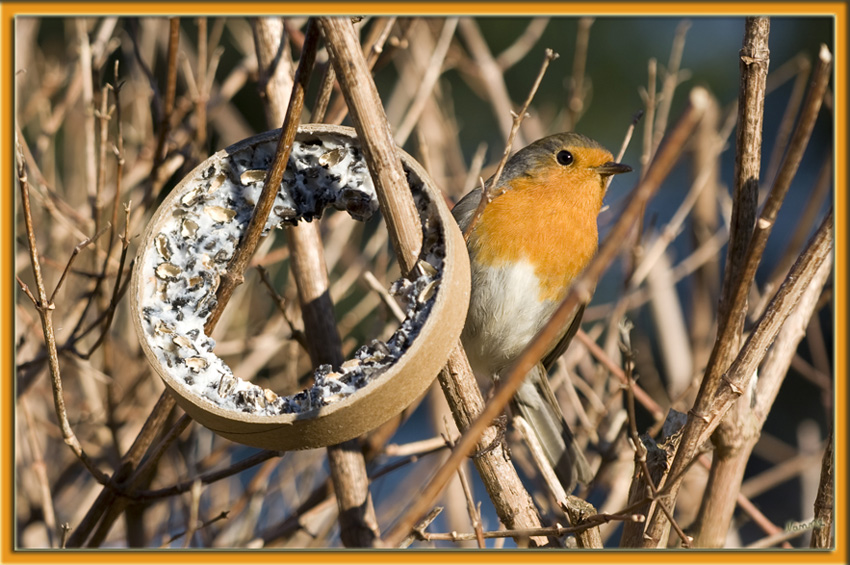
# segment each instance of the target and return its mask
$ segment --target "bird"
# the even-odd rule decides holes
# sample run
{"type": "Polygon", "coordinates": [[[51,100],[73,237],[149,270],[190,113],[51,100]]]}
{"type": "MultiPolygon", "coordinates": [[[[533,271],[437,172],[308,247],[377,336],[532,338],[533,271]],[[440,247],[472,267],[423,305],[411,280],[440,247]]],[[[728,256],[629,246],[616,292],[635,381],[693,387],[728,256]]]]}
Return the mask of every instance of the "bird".
{"type": "MultiPolygon", "coordinates": [[[[470,302],[461,340],[474,373],[497,380],[551,317],[565,297],[573,280],[580,275],[596,253],[598,245],[597,220],[611,176],[632,171],[630,166],[615,162],[613,155],[599,143],[579,133],[565,132],[541,138],[511,155],[494,186],[492,177],[484,185],[466,194],[452,209],[453,216],[464,233],[469,229],[467,245],[471,270],[470,302]],[[494,196],[474,222],[484,189],[494,196]]],[[[565,350],[579,328],[585,305],[581,304],[544,356],[526,376],[511,401],[511,412],[519,413],[530,425],[565,491],[570,494],[578,483],[587,484],[594,478],[591,469],[568,425],[548,382],[548,371],[565,350]]]]}

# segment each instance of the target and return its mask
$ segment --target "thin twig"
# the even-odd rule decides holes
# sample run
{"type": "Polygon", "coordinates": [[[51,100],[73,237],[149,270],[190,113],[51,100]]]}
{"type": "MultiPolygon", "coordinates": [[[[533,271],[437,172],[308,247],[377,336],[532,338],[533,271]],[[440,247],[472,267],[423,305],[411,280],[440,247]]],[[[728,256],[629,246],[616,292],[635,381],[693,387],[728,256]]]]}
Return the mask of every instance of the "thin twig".
{"type": "Polygon", "coordinates": [[[384,287],[377,279],[372,272],[368,270],[364,270],[362,277],[367,284],[373,291],[377,293],[381,300],[389,309],[398,322],[403,322],[405,318],[405,315],[400,306],[384,287]]]}
{"type": "Polygon", "coordinates": [[[159,123],[157,141],[153,157],[153,163],[150,173],[151,182],[148,186],[143,203],[143,208],[147,208],[151,198],[155,196],[161,182],[159,170],[165,159],[166,153],[166,142],[170,129],[176,93],[177,71],[177,61],[179,37],[179,30],[180,18],[172,17],[169,21],[169,29],[167,79],[165,95],[159,123]]]}
{"type": "Polygon", "coordinates": [[[129,245],[129,238],[128,234],[131,203],[128,203],[125,207],[125,228],[121,237],[122,243],[122,250],[119,262],[119,268],[113,288],[112,296],[109,304],[107,308],[104,312],[105,316],[105,320],[99,337],[86,354],[77,353],[83,358],[88,359],[92,355],[103,342],[108,333],[111,326],[115,311],[121,295],[122,283],[122,278],[124,271],[124,265],[127,256],[129,245]]]}
{"type": "MultiPolygon", "coordinates": [[[[477,508],[473,498],[472,492],[463,466],[458,466],[457,473],[467,505],[467,511],[476,536],[476,540],[479,548],[484,548],[486,547],[483,535],[483,531],[481,522],[480,503],[477,508]]],[[[449,447],[454,447],[454,442],[449,438],[448,425],[446,425],[447,430],[446,435],[446,442],[449,447]]]]}
{"type": "Polygon", "coordinates": [[[653,140],[650,159],[654,156],[666,130],[668,120],[674,94],[676,87],[681,83],[683,73],[680,68],[685,42],[686,35],[691,26],[691,21],[684,20],[677,26],[670,54],[662,83],[662,89],[658,102],[654,124],[653,140]]]}
{"type": "Polygon", "coordinates": [[[206,145],[207,139],[207,105],[209,97],[208,80],[207,81],[208,64],[207,49],[208,51],[207,24],[207,17],[199,17],[197,21],[198,31],[198,67],[197,86],[198,90],[197,97],[195,101],[196,107],[196,118],[197,122],[195,143],[199,150],[203,151],[206,145]]]}
{"type": "Polygon", "coordinates": [[[437,42],[423,77],[422,77],[415,97],[395,134],[396,143],[403,147],[420,117],[442,71],[443,62],[453,38],[459,21],[459,17],[450,17],[445,21],[439,38],[437,42]]]}
{"type": "MultiPolygon", "coordinates": [[[[55,413],[65,442],[96,480],[102,484],[107,484],[110,478],[101,471],[83,448],[71,426],[65,406],[64,395],[52,317],[56,305],[48,300],[39,260],[30,205],[28,180],[20,144],[16,142],[17,175],[21,191],[24,221],[31,264],[36,283],[37,297],[34,304],[40,316],[44,340],[48,353],[48,362],[51,379],[55,413]]],[[[26,292],[31,299],[35,299],[32,293],[26,292]]]]}
{"type": "Polygon", "coordinates": [[[510,46],[505,49],[495,58],[496,63],[503,72],[511,68],[523,59],[537,43],[545,31],[551,19],[548,17],[536,17],[531,19],[527,27],[522,33],[510,46]]]}
{"type": "Polygon", "coordinates": [[[108,85],[114,93],[115,102],[116,136],[116,143],[113,149],[116,157],[116,165],[115,182],[116,186],[113,201],[110,232],[107,249],[111,249],[117,224],[119,203],[122,192],[122,186],[123,172],[125,163],[124,142],[121,101],[120,96],[121,90],[123,83],[119,83],[119,60],[116,60],[114,67],[114,84],[108,85]]]}
{"type": "MultiPolygon", "coordinates": [[[[512,105],[506,84],[503,71],[495,60],[477,23],[473,18],[465,17],[459,21],[459,31],[465,42],[474,60],[474,67],[477,75],[483,83],[486,90],[498,124],[498,128],[506,144],[510,144],[510,138],[512,105]]],[[[524,141],[520,133],[520,142],[524,141]]]]}
{"type": "Polygon", "coordinates": [[[467,242],[486,206],[495,198],[502,194],[496,192],[501,175],[511,153],[513,142],[526,115],[528,109],[541,83],[549,64],[560,56],[551,49],[546,49],[541,67],[526,99],[519,113],[512,113],[513,119],[502,157],[493,176],[487,185],[482,191],[482,196],[476,209],[464,233],[464,238],[467,242]]]}
{"type": "Polygon", "coordinates": [[[304,50],[296,72],[295,81],[274,158],[266,174],[263,189],[250,221],[221,281],[216,297],[217,305],[205,324],[205,331],[208,336],[217,322],[236,287],[244,282],[243,274],[257,246],[277,194],[289,157],[299,122],[304,100],[304,95],[314,62],[317,49],[319,34],[315,24],[309,24],[304,50]]]}
{"type": "Polygon", "coordinates": [[[112,225],[108,225],[104,227],[92,237],[88,238],[76,245],[68,260],[61,276],[49,298],[48,302],[52,303],[54,300],[58,291],[60,290],[73,263],[80,251],[101,237],[112,225]]]}
{"type": "MultiPolygon", "coordinates": [[[[764,186],[773,186],[782,158],[787,148],[786,145],[791,135],[796,115],[803,101],[812,67],[808,58],[801,54],[788,63],[795,67],[795,78],[786,108],[777,131],[765,175],[764,186]]],[[[771,73],[773,75],[777,74],[778,70],[771,73]]]]}
{"type": "MultiPolygon", "coordinates": [[[[635,462],[640,466],[643,478],[650,492],[650,500],[657,501],[659,497],[659,492],[648,466],[646,457],[647,453],[646,449],[639,437],[635,412],[635,399],[633,391],[634,381],[633,373],[634,361],[634,355],[629,334],[632,327],[631,323],[623,320],[619,325],[621,339],[620,348],[623,354],[624,372],[627,379],[626,392],[626,403],[629,421],[629,432],[635,451],[635,462]]],[[[692,538],[686,535],[672,515],[672,511],[668,510],[663,504],[658,504],[663,511],[686,548],[692,548],[692,538]]]]}
{"type": "Polygon", "coordinates": [[[309,352],[309,347],[304,332],[295,327],[294,321],[292,319],[287,310],[285,300],[275,289],[270,279],[267,270],[261,265],[257,265],[257,270],[260,275],[261,280],[266,287],[270,295],[275,302],[290,330],[291,337],[301,345],[305,352],[309,352]]]}
{"type": "MultiPolygon", "coordinates": [[[[211,519],[204,522],[194,529],[195,532],[205,528],[215,523],[228,518],[230,511],[221,511],[218,515],[211,519]]],[[[164,543],[162,547],[166,547],[175,541],[187,534],[190,530],[186,530],[172,536],[168,541],[164,543]]]]}
{"type": "MultiPolygon", "coordinates": [[[[367,68],[371,71],[377,63],[379,57],[384,51],[384,46],[388,39],[397,19],[394,15],[386,18],[381,18],[382,26],[378,28],[374,28],[366,40],[363,45],[363,51],[366,58],[367,68]]],[[[326,122],[330,124],[341,124],[349,112],[349,109],[343,98],[337,98],[334,104],[328,112],[326,122]]]]}
{"type": "Polygon", "coordinates": [[[565,129],[572,131],[586,108],[586,95],[589,88],[585,86],[587,57],[590,32],[591,27],[594,22],[594,18],[588,17],[583,17],[578,20],[576,36],[576,44],[570,81],[570,94],[567,105],[568,113],[568,121],[565,129]]]}
{"type": "MultiPolygon", "coordinates": [[[[546,527],[522,529],[509,529],[493,531],[486,531],[482,534],[485,539],[489,539],[509,537],[518,538],[526,538],[538,536],[545,537],[563,537],[570,534],[574,534],[612,521],[639,522],[643,521],[643,516],[634,514],[595,514],[588,517],[586,522],[575,526],[566,527],[558,525],[546,527]]],[[[420,534],[422,539],[426,541],[459,541],[476,540],[477,534],[473,532],[467,532],[433,533],[419,532],[417,527],[415,531],[420,534]]]]}

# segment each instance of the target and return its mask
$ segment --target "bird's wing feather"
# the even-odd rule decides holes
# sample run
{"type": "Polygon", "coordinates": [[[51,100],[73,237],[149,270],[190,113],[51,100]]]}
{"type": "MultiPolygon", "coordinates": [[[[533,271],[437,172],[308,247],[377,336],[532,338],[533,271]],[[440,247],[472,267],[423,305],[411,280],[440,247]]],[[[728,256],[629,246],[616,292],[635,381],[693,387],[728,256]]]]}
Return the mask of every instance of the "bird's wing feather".
{"type": "Polygon", "coordinates": [[[561,339],[555,346],[541,361],[548,372],[559,357],[565,352],[569,344],[579,329],[585,308],[586,304],[581,304],[577,309],[572,321],[566,332],[561,339]]]}

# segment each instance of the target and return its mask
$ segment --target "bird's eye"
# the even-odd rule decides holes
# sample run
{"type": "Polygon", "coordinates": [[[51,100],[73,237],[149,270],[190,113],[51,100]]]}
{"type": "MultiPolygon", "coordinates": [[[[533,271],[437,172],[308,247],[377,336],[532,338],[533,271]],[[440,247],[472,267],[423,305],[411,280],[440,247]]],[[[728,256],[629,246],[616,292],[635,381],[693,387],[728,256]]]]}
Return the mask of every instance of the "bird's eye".
{"type": "Polygon", "coordinates": [[[572,153],[565,150],[560,150],[557,155],[556,158],[559,164],[564,165],[564,166],[569,165],[573,162],[574,158],[572,153]]]}

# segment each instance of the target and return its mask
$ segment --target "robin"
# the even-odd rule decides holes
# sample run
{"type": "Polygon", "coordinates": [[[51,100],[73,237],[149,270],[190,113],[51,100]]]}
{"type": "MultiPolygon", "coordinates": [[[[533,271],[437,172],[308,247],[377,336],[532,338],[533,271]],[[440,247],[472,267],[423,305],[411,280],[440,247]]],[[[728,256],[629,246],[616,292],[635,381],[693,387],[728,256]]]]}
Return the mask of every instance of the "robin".
{"type": "MultiPolygon", "coordinates": [[[[566,295],[571,283],[590,262],[598,247],[597,219],[610,176],[631,171],[629,166],[615,162],[611,153],[595,141],[580,134],[569,132],[543,138],[518,151],[508,161],[496,186],[488,188],[495,197],[485,208],[469,235],[467,246],[470,258],[472,282],[469,310],[461,339],[474,372],[496,379],[514,361],[553,314],[566,295]]],[[[571,492],[577,481],[587,485],[593,475],[567,424],[548,382],[547,371],[564,351],[578,329],[584,309],[582,304],[548,352],[525,378],[510,405],[530,424],[565,490],[571,492]]],[[[461,229],[466,232],[483,195],[480,188],[470,192],[457,203],[452,212],[461,229]]]]}

